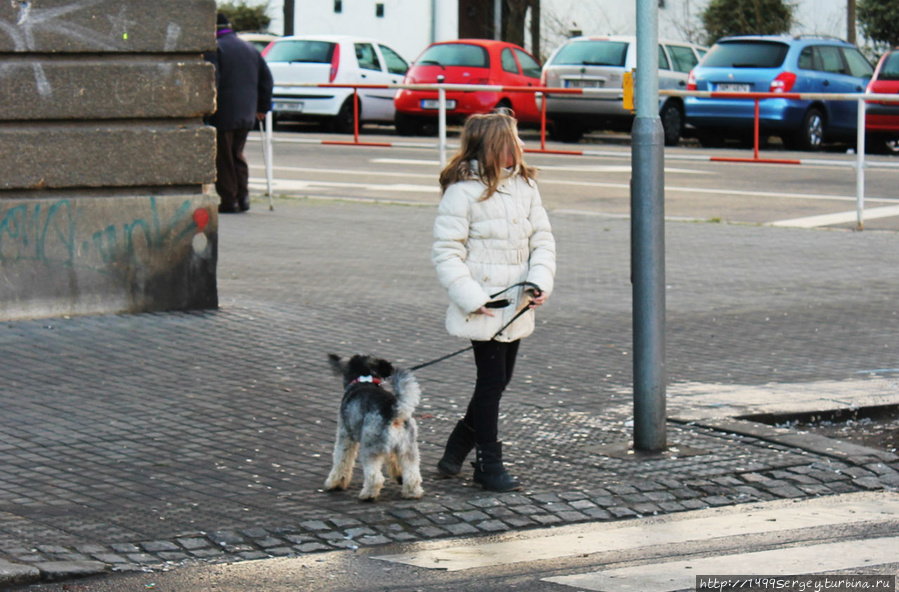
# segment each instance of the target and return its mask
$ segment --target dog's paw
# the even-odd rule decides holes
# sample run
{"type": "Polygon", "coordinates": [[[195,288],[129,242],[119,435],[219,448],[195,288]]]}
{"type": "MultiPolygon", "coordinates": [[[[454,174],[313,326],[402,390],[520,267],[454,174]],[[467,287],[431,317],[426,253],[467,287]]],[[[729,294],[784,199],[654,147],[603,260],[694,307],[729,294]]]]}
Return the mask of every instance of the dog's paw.
{"type": "Polygon", "coordinates": [[[369,503],[373,503],[377,501],[378,497],[373,495],[367,494],[360,494],[359,499],[362,502],[369,503]]]}
{"type": "Polygon", "coordinates": [[[336,480],[328,479],[325,483],[325,487],[326,491],[342,491],[346,489],[348,484],[341,479],[336,480]]]}
{"type": "Polygon", "coordinates": [[[420,486],[414,489],[409,491],[404,490],[402,493],[402,497],[406,499],[420,499],[424,495],[424,491],[420,486]]]}

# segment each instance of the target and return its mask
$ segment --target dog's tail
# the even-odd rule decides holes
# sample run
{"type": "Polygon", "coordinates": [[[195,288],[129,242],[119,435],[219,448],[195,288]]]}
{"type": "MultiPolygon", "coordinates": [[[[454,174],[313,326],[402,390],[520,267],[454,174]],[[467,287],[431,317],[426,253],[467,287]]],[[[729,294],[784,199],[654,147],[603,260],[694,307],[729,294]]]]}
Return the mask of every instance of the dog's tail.
{"type": "Polygon", "coordinates": [[[397,398],[397,419],[401,419],[405,420],[411,418],[416,408],[420,401],[421,390],[417,381],[410,371],[405,369],[396,369],[392,377],[394,390],[397,398]]]}

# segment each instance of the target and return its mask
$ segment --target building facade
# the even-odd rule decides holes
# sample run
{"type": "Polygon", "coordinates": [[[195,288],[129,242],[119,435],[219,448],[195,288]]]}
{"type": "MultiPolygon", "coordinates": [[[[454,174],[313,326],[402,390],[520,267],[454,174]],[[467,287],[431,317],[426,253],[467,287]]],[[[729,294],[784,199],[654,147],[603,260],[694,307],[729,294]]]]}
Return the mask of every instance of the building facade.
{"type": "MultiPolygon", "coordinates": [[[[295,0],[295,34],[350,34],[374,37],[392,46],[411,61],[431,42],[470,36],[479,29],[484,37],[492,34],[493,0],[295,0]]],[[[537,58],[543,59],[565,39],[575,34],[596,35],[614,34],[623,35],[636,33],[636,10],[634,2],[623,3],[619,0],[540,0],[540,39],[537,58]]],[[[846,0],[797,0],[793,34],[816,34],[847,38],[846,0]]],[[[662,39],[699,42],[704,37],[700,17],[709,0],[659,0],[659,34],[662,39]]],[[[269,0],[269,13],[273,19],[271,27],[274,32],[283,32],[283,0],[269,0]]],[[[526,35],[525,47],[534,52],[533,41],[526,35]]]]}

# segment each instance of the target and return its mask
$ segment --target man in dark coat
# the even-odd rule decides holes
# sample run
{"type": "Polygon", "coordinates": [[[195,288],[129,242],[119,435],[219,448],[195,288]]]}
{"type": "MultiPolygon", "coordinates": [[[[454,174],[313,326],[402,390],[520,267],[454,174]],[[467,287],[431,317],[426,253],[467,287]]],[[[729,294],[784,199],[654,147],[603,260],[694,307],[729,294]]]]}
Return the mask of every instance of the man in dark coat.
{"type": "Polygon", "coordinates": [[[243,154],[247,136],[257,120],[262,120],[271,107],[273,80],[270,70],[260,53],[250,44],[239,38],[232,30],[228,20],[221,12],[217,17],[217,52],[206,56],[215,66],[217,97],[217,108],[209,122],[217,129],[216,190],[220,197],[219,213],[238,213],[249,210],[248,166],[243,154]]]}

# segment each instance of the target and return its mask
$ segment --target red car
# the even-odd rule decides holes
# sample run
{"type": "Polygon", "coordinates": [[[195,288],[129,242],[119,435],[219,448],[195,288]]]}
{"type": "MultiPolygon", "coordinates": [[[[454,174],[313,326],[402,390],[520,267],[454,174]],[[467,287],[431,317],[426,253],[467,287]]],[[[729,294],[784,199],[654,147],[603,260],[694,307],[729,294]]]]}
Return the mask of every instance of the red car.
{"type": "MultiPolygon", "coordinates": [[[[868,102],[866,109],[866,122],[865,127],[868,150],[874,152],[895,152],[899,141],[899,102],[868,102]]],[[[899,95],[899,48],[888,52],[881,58],[867,87],[867,93],[888,94],[899,95]]]]}
{"type": "MultiPolygon", "coordinates": [[[[479,39],[461,39],[463,40],[435,43],[426,48],[406,74],[404,84],[436,84],[441,75],[445,84],[467,84],[513,86],[540,86],[541,65],[534,57],[521,47],[507,42],[479,39]]],[[[534,93],[522,92],[446,91],[447,122],[459,123],[472,114],[489,112],[498,107],[511,107],[520,123],[540,123],[540,113],[537,108],[534,93]]],[[[414,135],[423,131],[426,125],[438,123],[438,91],[401,89],[395,96],[395,125],[398,135],[414,135]]]]}

